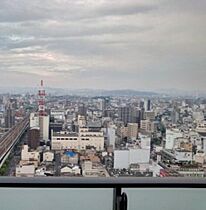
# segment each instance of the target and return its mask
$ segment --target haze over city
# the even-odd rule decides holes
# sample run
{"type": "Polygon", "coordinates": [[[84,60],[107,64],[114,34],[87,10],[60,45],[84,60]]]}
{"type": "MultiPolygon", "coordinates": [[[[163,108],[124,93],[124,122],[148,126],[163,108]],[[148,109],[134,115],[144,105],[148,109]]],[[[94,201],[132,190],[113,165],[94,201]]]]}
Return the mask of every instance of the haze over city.
{"type": "Polygon", "coordinates": [[[147,1],[139,0],[121,0],[117,1],[105,0],[79,0],[75,1],[55,0],[36,1],[16,0],[10,1],[2,0],[0,10],[0,81],[1,87],[13,86],[20,87],[34,87],[40,79],[46,80],[46,85],[50,87],[58,87],[78,89],[84,88],[103,89],[119,89],[154,90],[173,88],[184,90],[206,90],[205,81],[205,45],[206,25],[204,20],[206,3],[204,0],[172,0],[147,1]]]}
{"type": "Polygon", "coordinates": [[[101,210],[105,209],[120,210],[161,210],[165,209],[170,210],[205,210],[206,184],[206,87],[205,83],[206,73],[206,0],[31,0],[0,0],[0,205],[0,209],[61,210],[69,209],[76,210],[101,210]]]}

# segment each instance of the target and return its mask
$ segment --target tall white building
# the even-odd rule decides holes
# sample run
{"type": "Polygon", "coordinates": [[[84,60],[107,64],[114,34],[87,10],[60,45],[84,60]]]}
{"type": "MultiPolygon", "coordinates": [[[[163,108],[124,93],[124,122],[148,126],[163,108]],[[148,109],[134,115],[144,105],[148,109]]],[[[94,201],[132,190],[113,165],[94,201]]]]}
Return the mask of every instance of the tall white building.
{"type": "Polygon", "coordinates": [[[45,116],[39,116],[39,120],[40,134],[40,139],[43,140],[48,141],[49,139],[49,115],[45,116]]]}
{"type": "Polygon", "coordinates": [[[112,126],[108,127],[107,126],[106,131],[107,141],[108,145],[112,145],[114,149],[115,147],[115,137],[116,139],[115,128],[112,126]]]}
{"type": "Polygon", "coordinates": [[[30,116],[30,128],[39,127],[40,129],[40,139],[43,140],[48,141],[49,137],[49,115],[45,116],[38,116],[37,113],[31,113],[30,116]]]}

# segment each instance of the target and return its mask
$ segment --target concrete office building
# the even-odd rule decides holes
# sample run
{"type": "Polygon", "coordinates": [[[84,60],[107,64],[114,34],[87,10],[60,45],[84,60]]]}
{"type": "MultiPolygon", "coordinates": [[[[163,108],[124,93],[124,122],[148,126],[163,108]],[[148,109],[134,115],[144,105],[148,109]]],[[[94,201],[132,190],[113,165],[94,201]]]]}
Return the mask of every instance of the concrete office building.
{"type": "Polygon", "coordinates": [[[52,135],[52,143],[51,141],[52,149],[55,150],[62,150],[71,149],[80,150],[84,150],[88,147],[95,147],[97,151],[102,151],[104,148],[104,136],[102,131],[96,131],[92,129],[88,128],[80,128],[78,133],[74,132],[64,132],[64,131],[56,133],[53,132],[52,135]]]}

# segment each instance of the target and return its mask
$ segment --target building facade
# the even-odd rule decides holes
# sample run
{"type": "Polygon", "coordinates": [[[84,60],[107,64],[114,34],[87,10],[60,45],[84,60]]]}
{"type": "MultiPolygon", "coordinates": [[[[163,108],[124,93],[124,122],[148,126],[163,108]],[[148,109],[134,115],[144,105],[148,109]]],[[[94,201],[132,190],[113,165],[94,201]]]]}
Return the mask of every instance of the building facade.
{"type": "Polygon", "coordinates": [[[52,139],[51,143],[53,151],[54,150],[64,150],[71,149],[80,150],[84,150],[89,147],[93,147],[96,148],[97,151],[100,151],[104,149],[104,136],[102,131],[95,131],[91,129],[87,128],[80,128],[78,133],[74,132],[64,132],[52,133],[52,139]]]}

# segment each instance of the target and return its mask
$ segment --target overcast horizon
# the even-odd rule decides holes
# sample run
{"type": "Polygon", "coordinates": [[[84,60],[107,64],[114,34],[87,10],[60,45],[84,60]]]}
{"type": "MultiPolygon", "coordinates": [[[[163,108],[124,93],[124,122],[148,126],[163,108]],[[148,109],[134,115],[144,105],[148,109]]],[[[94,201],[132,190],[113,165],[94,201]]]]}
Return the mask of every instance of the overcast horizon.
{"type": "Polygon", "coordinates": [[[200,90],[205,92],[206,64],[206,0],[157,0],[117,0],[47,0],[43,1],[37,0],[30,1],[24,0],[1,0],[0,15],[0,87],[10,86],[19,87],[37,87],[41,79],[45,80],[45,86],[72,89],[127,89],[156,91],[162,89],[174,89],[194,91],[200,90]]]}

